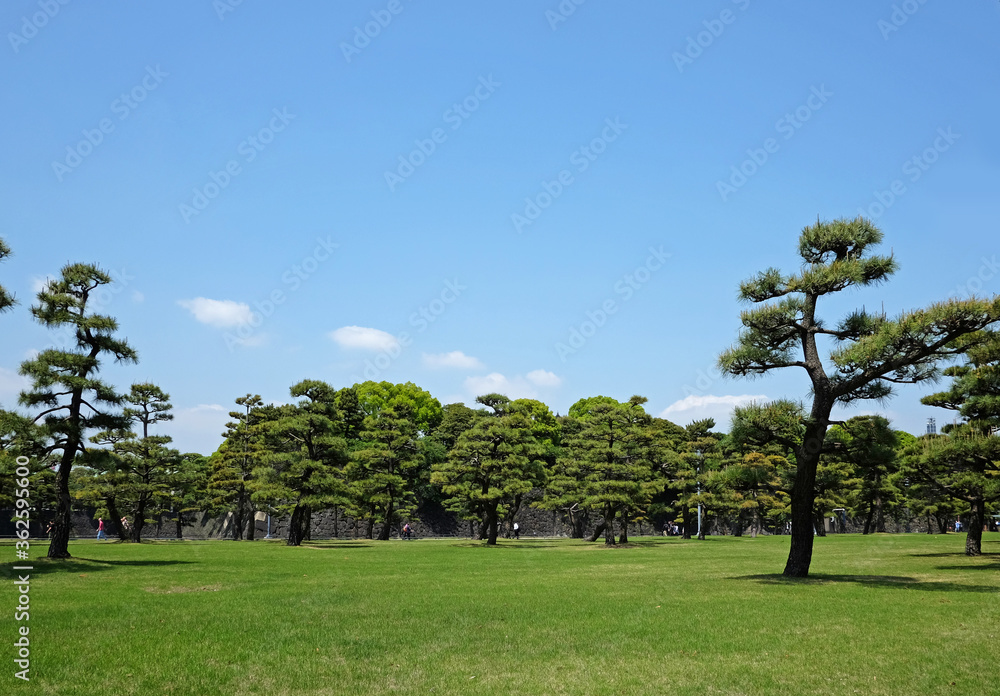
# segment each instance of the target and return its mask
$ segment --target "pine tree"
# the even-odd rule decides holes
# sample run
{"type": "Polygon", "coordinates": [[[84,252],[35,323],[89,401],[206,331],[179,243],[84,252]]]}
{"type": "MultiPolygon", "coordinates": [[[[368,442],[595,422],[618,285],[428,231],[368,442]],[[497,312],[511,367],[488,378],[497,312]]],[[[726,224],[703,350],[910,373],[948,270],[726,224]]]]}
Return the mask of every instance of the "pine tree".
{"type": "MultiPolygon", "coordinates": [[[[791,577],[807,577],[812,555],[816,474],[834,406],[864,400],[886,400],[893,392],[893,385],[916,383],[937,377],[939,361],[966,352],[972,343],[957,340],[1000,321],[1000,296],[991,300],[952,300],[902,314],[894,319],[860,310],[845,317],[836,328],[831,328],[816,314],[821,299],[853,287],[875,286],[888,280],[898,267],[893,257],[871,255],[869,250],[882,242],[882,232],[865,218],[818,223],[802,230],[798,251],[804,263],[800,273],[787,276],[771,267],[740,285],[740,298],[747,302],[767,304],[742,312],[743,329],[735,346],[721,353],[718,364],[725,374],[755,378],[774,370],[791,367],[802,368],[810,379],[812,403],[807,415],[800,417],[801,433],[793,442],[796,476],[791,497],[792,539],[784,574],[791,577]],[[839,344],[828,356],[834,368],[828,371],[820,354],[822,337],[839,344]]],[[[757,409],[764,422],[772,411],[764,404],[757,409]]]]}
{"type": "Polygon", "coordinates": [[[88,313],[88,305],[95,290],[112,282],[111,276],[94,266],[85,264],[70,264],[62,269],[60,279],[52,281],[38,294],[38,304],[30,309],[37,322],[51,329],[70,327],[75,339],[75,350],[48,349],[21,364],[20,373],[30,378],[33,386],[19,397],[24,407],[43,409],[35,417],[36,422],[43,421],[49,443],[48,452],[60,452],[57,479],[58,503],[48,558],[69,558],[68,544],[71,527],[72,505],[69,488],[70,474],[78,456],[86,451],[86,433],[90,430],[112,430],[126,427],[128,420],[118,409],[124,398],[110,386],[97,378],[102,358],[110,356],[120,363],[136,363],[139,357],[125,340],[113,337],[119,326],[111,316],[88,313]]]}
{"type": "Polygon", "coordinates": [[[260,413],[255,413],[264,405],[260,396],[248,394],[234,401],[244,409],[228,413],[234,420],[227,423],[227,430],[223,435],[226,439],[219,449],[210,459],[211,470],[208,483],[211,509],[229,514],[231,523],[230,534],[234,540],[242,540],[245,533],[248,540],[253,540],[255,525],[253,504],[251,500],[253,474],[265,455],[260,413]]]}
{"type": "MultiPolygon", "coordinates": [[[[1,284],[0,286],[0,314],[8,310],[16,304],[16,300],[13,295],[8,292],[1,284]]],[[[0,261],[11,255],[11,250],[1,237],[0,240],[0,261]]]]}

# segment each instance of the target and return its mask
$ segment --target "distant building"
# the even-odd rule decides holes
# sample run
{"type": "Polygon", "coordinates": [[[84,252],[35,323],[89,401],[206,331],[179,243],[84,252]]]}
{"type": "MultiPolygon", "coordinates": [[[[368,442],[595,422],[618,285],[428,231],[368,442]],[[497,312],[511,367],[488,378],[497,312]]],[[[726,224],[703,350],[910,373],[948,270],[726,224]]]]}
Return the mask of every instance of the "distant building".
{"type": "Polygon", "coordinates": [[[926,430],[927,435],[937,435],[936,419],[932,417],[927,419],[926,430]]]}

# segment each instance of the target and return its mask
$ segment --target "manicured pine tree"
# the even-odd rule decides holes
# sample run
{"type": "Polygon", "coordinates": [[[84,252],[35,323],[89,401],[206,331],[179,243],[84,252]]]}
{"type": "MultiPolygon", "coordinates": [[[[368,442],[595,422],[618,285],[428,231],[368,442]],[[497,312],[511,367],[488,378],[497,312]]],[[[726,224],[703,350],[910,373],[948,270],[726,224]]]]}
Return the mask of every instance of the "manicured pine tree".
{"type": "Polygon", "coordinates": [[[371,520],[382,524],[377,540],[388,540],[396,528],[399,516],[411,518],[417,506],[414,490],[424,458],[419,446],[417,426],[412,408],[407,402],[401,402],[365,417],[362,435],[363,446],[353,453],[349,474],[354,481],[363,506],[376,511],[371,520]]]}
{"type": "Polygon", "coordinates": [[[286,545],[297,546],[309,537],[311,514],[316,511],[344,504],[348,492],[343,472],[347,459],[347,445],[341,433],[340,415],[336,406],[336,391],[326,383],[316,380],[304,380],[290,388],[291,396],[301,400],[296,404],[276,408],[262,424],[268,453],[263,460],[263,465],[255,468],[252,498],[257,502],[267,504],[279,512],[291,514],[286,545]]]}
{"type": "Polygon", "coordinates": [[[922,403],[955,411],[965,420],[957,425],[945,427],[946,435],[922,437],[907,453],[909,459],[921,474],[942,491],[965,504],[967,512],[966,556],[982,555],[982,534],[988,506],[1000,501],[1000,334],[984,332],[979,338],[984,339],[969,350],[967,364],[948,368],[944,374],[954,378],[949,389],[923,398],[922,403]]]}
{"type": "MultiPolygon", "coordinates": [[[[13,295],[8,292],[1,284],[0,286],[0,313],[7,311],[16,304],[16,300],[13,295]]],[[[1,237],[0,240],[0,261],[11,255],[11,249],[1,237]]]]}
{"type": "Polygon", "coordinates": [[[147,523],[155,521],[163,513],[169,510],[172,492],[176,487],[181,458],[180,452],[167,446],[172,442],[172,437],[150,434],[150,428],[173,419],[169,397],[162,389],[151,383],[134,383],[124,400],[127,405],[123,413],[130,421],[129,429],[103,432],[91,438],[92,442],[110,446],[113,456],[113,471],[108,471],[106,501],[115,501],[114,506],[108,505],[113,527],[120,525],[118,513],[124,508],[131,521],[127,536],[132,542],[141,543],[143,529],[147,523]]]}
{"type": "MultiPolygon", "coordinates": [[[[967,351],[974,342],[956,340],[1000,321],[1000,296],[991,300],[951,300],[902,314],[894,319],[860,310],[848,315],[833,329],[817,315],[820,300],[853,287],[875,286],[888,280],[898,267],[893,257],[871,255],[870,250],[882,241],[883,233],[865,218],[819,222],[802,230],[798,250],[804,264],[799,274],[785,275],[774,267],[759,273],[740,286],[740,299],[762,305],[742,313],[743,328],[736,345],[720,354],[719,366],[726,375],[757,378],[771,371],[791,367],[803,369],[809,378],[812,402],[807,415],[801,418],[802,433],[793,444],[796,474],[791,496],[792,540],[784,574],[790,577],[807,577],[812,556],[816,474],[834,406],[868,399],[883,400],[893,394],[893,385],[915,383],[937,377],[939,362],[967,351]],[[824,337],[838,344],[829,354],[830,371],[822,356],[820,339],[824,337]]],[[[770,413],[769,405],[758,405],[757,409],[765,421],[770,413]]]]}
{"type": "Polygon", "coordinates": [[[232,411],[228,414],[234,419],[228,423],[224,442],[210,460],[211,471],[208,482],[211,509],[218,512],[231,513],[231,535],[234,540],[254,539],[255,524],[254,515],[255,511],[251,499],[254,470],[260,465],[265,454],[261,424],[261,414],[256,412],[264,405],[260,396],[248,394],[234,400],[243,409],[232,411]]]}
{"type": "Polygon", "coordinates": [[[62,269],[60,279],[49,282],[38,295],[38,304],[31,307],[31,313],[38,322],[50,329],[68,327],[72,329],[76,345],[74,350],[45,349],[34,358],[22,363],[19,373],[31,379],[32,387],[20,395],[20,403],[29,409],[42,408],[34,422],[43,422],[49,443],[48,452],[60,452],[57,476],[58,505],[48,557],[56,559],[69,558],[68,544],[71,527],[72,504],[69,487],[70,474],[78,456],[86,451],[86,433],[90,430],[112,430],[127,427],[128,419],[119,410],[124,398],[115,389],[97,378],[102,359],[109,357],[120,363],[136,363],[138,355],[125,340],[114,337],[119,325],[113,317],[88,312],[94,290],[113,281],[108,274],[89,264],[69,264],[62,269]]]}
{"type": "Polygon", "coordinates": [[[482,512],[487,545],[496,545],[500,516],[518,495],[522,495],[543,483],[544,473],[541,457],[543,453],[532,433],[532,423],[523,413],[511,409],[509,398],[499,394],[490,394],[477,397],[477,402],[487,407],[490,412],[477,418],[471,428],[460,435],[446,462],[437,463],[432,471],[431,482],[440,487],[450,503],[468,512],[482,512]]]}
{"type": "Polygon", "coordinates": [[[891,428],[888,420],[881,416],[860,416],[849,419],[841,425],[833,425],[826,436],[834,451],[829,457],[838,458],[851,464],[859,484],[852,511],[864,519],[863,534],[886,531],[884,515],[902,502],[902,493],[897,484],[899,480],[899,462],[897,451],[899,440],[897,432],[891,428]]]}

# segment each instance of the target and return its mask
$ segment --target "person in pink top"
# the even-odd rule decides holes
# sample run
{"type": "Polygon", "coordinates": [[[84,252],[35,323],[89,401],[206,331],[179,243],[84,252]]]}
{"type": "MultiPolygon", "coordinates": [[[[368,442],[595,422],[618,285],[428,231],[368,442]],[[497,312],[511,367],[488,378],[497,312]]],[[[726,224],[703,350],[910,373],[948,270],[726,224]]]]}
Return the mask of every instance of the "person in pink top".
{"type": "Polygon", "coordinates": [[[99,518],[98,523],[97,539],[107,539],[104,529],[104,525],[103,518],[99,518]]]}

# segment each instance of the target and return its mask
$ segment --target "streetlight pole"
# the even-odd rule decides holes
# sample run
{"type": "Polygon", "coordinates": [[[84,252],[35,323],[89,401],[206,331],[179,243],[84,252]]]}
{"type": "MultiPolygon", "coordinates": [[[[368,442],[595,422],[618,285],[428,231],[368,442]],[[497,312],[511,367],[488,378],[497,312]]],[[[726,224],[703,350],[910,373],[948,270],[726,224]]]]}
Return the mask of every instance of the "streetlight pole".
{"type": "Polygon", "coordinates": [[[696,474],[698,501],[698,516],[697,525],[698,523],[697,536],[698,539],[703,539],[702,532],[702,506],[700,498],[700,469],[702,461],[702,452],[699,448],[696,452],[698,459],[698,465],[696,468],[696,474]]]}

